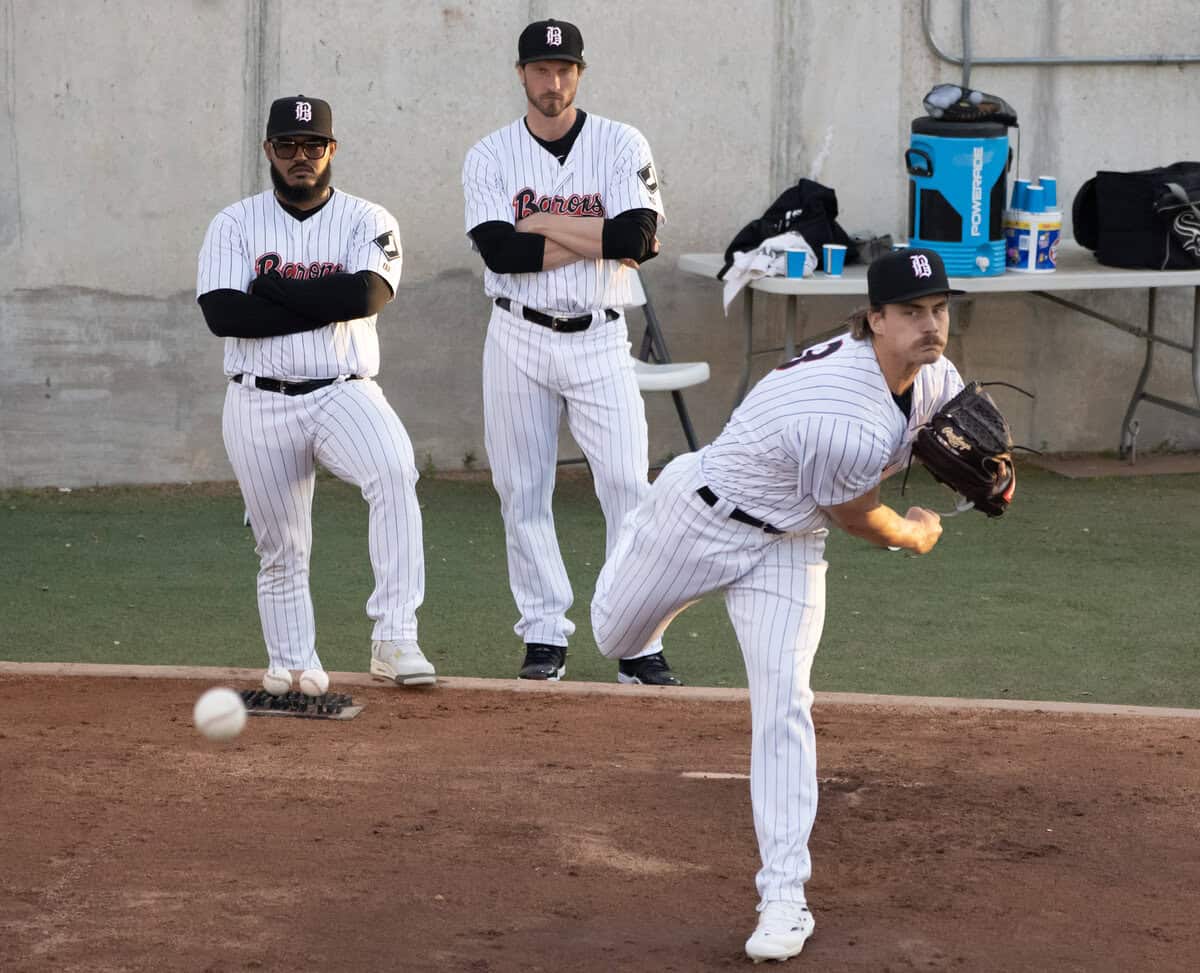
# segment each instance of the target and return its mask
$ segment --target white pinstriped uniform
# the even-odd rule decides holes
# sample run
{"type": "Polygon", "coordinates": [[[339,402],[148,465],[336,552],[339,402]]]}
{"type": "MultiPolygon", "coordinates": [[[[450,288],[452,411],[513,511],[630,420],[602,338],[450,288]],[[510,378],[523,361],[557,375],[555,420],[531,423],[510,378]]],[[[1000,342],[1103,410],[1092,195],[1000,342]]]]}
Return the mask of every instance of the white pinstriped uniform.
{"type": "MultiPolygon", "coordinates": [[[[242,374],[248,380],[227,385],[222,434],[251,519],[260,558],[258,601],[270,666],[292,669],[320,668],[307,574],[312,540],[311,515],[316,463],[360,488],[369,505],[369,546],[376,586],[366,605],[376,639],[416,640],[416,610],[423,600],[424,576],[422,529],[415,489],[417,475],[411,443],[403,426],[372,377],[378,373],[380,360],[375,315],[286,336],[225,340],[224,374],[242,374]],[[288,380],[360,377],[295,397],[254,388],[248,379],[254,377],[288,380]]],[[[222,209],[209,226],[199,258],[197,297],[219,288],[246,291],[257,274],[273,269],[288,278],[311,278],[337,272],[371,271],[386,279],[394,293],[402,273],[398,227],[392,215],[378,205],[336,190],[316,214],[298,221],[280,206],[271,190],[222,209]]]]}
{"type": "MultiPolygon", "coordinates": [[[[551,508],[560,421],[565,410],[570,431],[591,465],[607,528],[606,551],[611,551],[622,519],[646,493],[648,477],[647,434],[643,402],[635,380],[625,317],[606,321],[604,308],[620,309],[632,300],[630,271],[617,260],[584,259],[553,270],[518,274],[484,273],[486,295],[511,299],[513,314],[493,305],[484,352],[485,443],[505,522],[510,583],[521,616],[514,630],[524,642],[565,646],[575,627],[565,615],[574,599],[554,531],[551,508]],[[521,305],[558,317],[593,313],[593,325],[579,333],[557,333],[519,316],[521,305]]],[[[463,168],[466,231],[488,221],[515,223],[524,215],[539,211],[610,217],[642,207],[664,216],[649,146],[637,129],[589,113],[563,165],[534,139],[522,118],[484,138],[468,151],[463,168]]]]}
{"type": "Polygon", "coordinates": [[[824,625],[826,561],[822,558],[830,520],[822,509],[858,498],[907,462],[916,429],[963,386],[957,370],[945,357],[921,368],[914,383],[911,416],[907,421],[887,388],[870,341],[853,340],[847,333],[766,375],[751,391],[713,444],[670,462],[624,526],[615,549],[601,572],[592,609],[593,626],[602,652],[610,658],[628,657],[657,636],[677,613],[709,591],[721,590],[745,660],[752,707],[751,794],[762,865],[756,879],[761,901],[805,902],[804,884],[812,874],[807,844],[816,812],[817,784],[810,670],[824,625]],[[728,517],[735,507],[785,532],[774,535],[728,517]],[[712,508],[695,492],[706,485],[720,500],[712,508]]]}

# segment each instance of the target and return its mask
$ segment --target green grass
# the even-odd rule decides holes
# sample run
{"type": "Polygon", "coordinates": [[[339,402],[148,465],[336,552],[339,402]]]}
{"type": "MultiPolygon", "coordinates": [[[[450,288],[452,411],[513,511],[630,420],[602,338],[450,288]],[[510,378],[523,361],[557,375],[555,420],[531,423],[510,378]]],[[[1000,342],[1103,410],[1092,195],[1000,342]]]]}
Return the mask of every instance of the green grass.
{"type": "MultiPolygon", "coordinates": [[[[828,544],[828,615],[813,680],[818,690],[1200,706],[1200,553],[1200,476],[1069,480],[1025,466],[1013,510],[995,521],[972,512],[944,521],[945,537],[926,557],[882,551],[834,531],[828,544]]],[[[262,666],[264,658],[254,594],[256,559],[236,486],[216,485],[146,489],[118,488],[0,493],[0,658],[8,660],[262,666]]],[[[502,525],[491,484],[484,478],[423,478],[420,487],[426,538],[426,601],[420,613],[421,642],[441,674],[513,677],[521,655],[507,583],[502,525]]],[[[371,626],[362,608],[373,584],[366,552],[366,510],[355,489],[324,477],[317,490],[312,581],[321,656],[329,669],[364,670],[371,626]]],[[[611,681],[615,667],[595,652],[586,610],[603,549],[603,522],[587,477],[563,476],[556,495],[556,522],[576,596],[569,678],[611,681]]],[[[711,596],[678,618],[666,635],[673,667],[692,685],[743,686],[745,672],[720,596],[711,596]]],[[[904,498],[896,481],[885,484],[885,499],[903,511],[911,502],[947,509],[950,497],[915,467],[904,498]]]]}

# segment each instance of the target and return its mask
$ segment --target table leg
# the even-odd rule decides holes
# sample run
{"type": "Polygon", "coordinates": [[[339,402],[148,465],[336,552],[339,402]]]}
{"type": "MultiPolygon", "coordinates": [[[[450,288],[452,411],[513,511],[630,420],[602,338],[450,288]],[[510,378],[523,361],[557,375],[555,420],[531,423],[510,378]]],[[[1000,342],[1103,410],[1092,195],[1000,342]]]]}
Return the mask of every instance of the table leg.
{"type": "Polygon", "coordinates": [[[1157,298],[1155,288],[1149,288],[1148,295],[1147,328],[1145,336],[1146,346],[1146,356],[1135,389],[1128,406],[1122,424],[1118,452],[1120,458],[1125,459],[1134,447],[1133,438],[1134,434],[1132,425],[1137,407],[1143,397],[1145,386],[1153,364],[1157,298]]]}
{"type": "Polygon", "coordinates": [[[742,369],[732,408],[737,407],[743,399],[748,389],[753,359],[753,300],[754,292],[749,286],[743,289],[744,352],[742,369]]]}
{"type": "Polygon", "coordinates": [[[1195,287],[1193,294],[1193,331],[1192,364],[1193,385],[1198,402],[1200,402],[1200,287],[1195,287]]]}
{"type": "Polygon", "coordinates": [[[796,295],[788,294],[786,301],[786,314],[784,340],[784,361],[790,361],[797,356],[795,351],[798,327],[798,299],[796,295]]]}

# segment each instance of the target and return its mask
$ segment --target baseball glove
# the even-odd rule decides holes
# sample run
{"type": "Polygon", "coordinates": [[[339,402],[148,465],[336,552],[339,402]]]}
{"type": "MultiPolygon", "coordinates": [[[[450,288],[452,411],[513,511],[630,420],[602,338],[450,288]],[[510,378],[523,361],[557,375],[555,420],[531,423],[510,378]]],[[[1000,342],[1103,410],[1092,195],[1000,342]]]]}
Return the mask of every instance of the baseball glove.
{"type": "Polygon", "coordinates": [[[1011,454],[1013,444],[1009,426],[992,399],[977,382],[971,382],[939,410],[927,424],[919,428],[911,451],[937,480],[961,495],[977,509],[992,517],[1003,515],[1015,492],[1015,471],[1011,454]]]}

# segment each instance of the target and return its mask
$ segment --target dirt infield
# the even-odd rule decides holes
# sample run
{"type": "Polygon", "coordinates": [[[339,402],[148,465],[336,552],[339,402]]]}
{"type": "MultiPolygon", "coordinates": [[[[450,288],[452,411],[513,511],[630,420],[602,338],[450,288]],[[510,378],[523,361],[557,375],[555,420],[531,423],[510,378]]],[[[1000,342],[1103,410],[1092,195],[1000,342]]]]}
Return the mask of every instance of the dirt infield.
{"type": "MultiPolygon", "coordinates": [[[[0,969],[7,971],[139,970],[688,971],[750,969],[741,947],[753,924],[757,859],[747,791],[749,717],[745,701],[686,699],[653,690],[597,695],[442,687],[424,692],[353,686],[363,714],[348,722],[255,718],[233,744],[207,743],[190,726],[191,706],[205,682],[2,675],[0,722],[0,969]]],[[[809,893],[818,928],[789,970],[1109,971],[1194,969],[1200,945],[1194,894],[1200,886],[1200,720],[1179,718],[834,704],[817,699],[821,792],[809,893]]]]}

